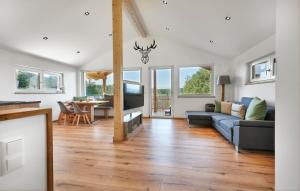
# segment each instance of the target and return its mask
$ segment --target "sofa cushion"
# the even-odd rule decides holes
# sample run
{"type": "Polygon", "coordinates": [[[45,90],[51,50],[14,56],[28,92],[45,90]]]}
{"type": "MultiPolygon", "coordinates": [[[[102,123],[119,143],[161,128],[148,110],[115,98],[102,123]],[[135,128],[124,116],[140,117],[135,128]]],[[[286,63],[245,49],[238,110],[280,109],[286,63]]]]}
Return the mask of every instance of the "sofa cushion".
{"type": "Polygon", "coordinates": [[[233,103],[232,106],[231,115],[234,116],[235,116],[241,119],[244,119],[245,115],[246,112],[245,107],[244,105],[240,104],[233,103]]]}
{"type": "Polygon", "coordinates": [[[212,116],[212,121],[213,119],[214,124],[219,125],[220,125],[220,121],[223,120],[234,120],[232,121],[240,119],[238,117],[222,114],[219,115],[216,115],[212,116]]]}
{"type": "Polygon", "coordinates": [[[222,127],[225,131],[230,132],[231,130],[234,126],[234,120],[228,119],[224,119],[226,120],[222,120],[218,123],[220,123],[221,129],[222,127]]]}
{"type": "Polygon", "coordinates": [[[268,106],[267,109],[267,113],[265,119],[265,120],[270,121],[275,121],[275,108],[271,106],[268,106]]]}
{"type": "Polygon", "coordinates": [[[221,102],[216,100],[215,101],[215,108],[214,112],[220,113],[221,111],[221,102]]]}
{"type": "Polygon", "coordinates": [[[253,98],[249,97],[242,97],[241,100],[241,104],[243,104],[246,108],[247,109],[253,98]]]}
{"type": "Polygon", "coordinates": [[[231,111],[232,103],[230,102],[221,102],[221,113],[231,115],[231,111]]]}
{"type": "Polygon", "coordinates": [[[266,116],[267,112],[267,105],[265,100],[262,100],[258,98],[254,98],[251,102],[247,110],[245,118],[247,120],[264,120],[266,116]]]}

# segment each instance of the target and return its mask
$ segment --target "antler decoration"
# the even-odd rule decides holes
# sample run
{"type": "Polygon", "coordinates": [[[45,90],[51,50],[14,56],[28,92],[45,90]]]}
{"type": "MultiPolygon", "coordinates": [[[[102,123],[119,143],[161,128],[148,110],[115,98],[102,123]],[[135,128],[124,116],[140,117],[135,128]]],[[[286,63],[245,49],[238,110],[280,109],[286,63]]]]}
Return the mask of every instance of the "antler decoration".
{"type": "Polygon", "coordinates": [[[137,43],[136,41],[135,43],[134,50],[138,50],[142,55],[141,60],[144,64],[147,64],[149,61],[149,54],[151,51],[151,50],[156,48],[157,46],[155,40],[153,40],[153,42],[148,48],[148,45],[146,49],[143,48],[145,47],[140,47],[137,43]]]}

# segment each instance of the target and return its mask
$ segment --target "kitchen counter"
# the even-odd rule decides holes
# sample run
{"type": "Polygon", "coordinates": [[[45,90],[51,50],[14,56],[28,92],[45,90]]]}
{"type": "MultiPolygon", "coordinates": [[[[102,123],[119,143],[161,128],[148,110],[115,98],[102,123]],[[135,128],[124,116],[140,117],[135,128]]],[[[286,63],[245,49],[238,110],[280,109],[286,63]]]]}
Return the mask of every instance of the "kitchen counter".
{"type": "Polygon", "coordinates": [[[53,146],[52,123],[52,108],[23,108],[19,109],[0,110],[0,138],[1,146],[6,149],[6,152],[1,152],[5,157],[0,162],[0,167],[2,168],[0,176],[0,190],[26,190],[53,191],[53,146]],[[19,144],[14,144],[14,147],[8,147],[9,144],[19,142],[19,144]],[[16,176],[17,178],[17,184],[16,181],[16,176]]]}
{"type": "Polygon", "coordinates": [[[15,109],[24,108],[39,108],[40,106],[41,101],[0,101],[0,111],[3,110],[15,109]]]}

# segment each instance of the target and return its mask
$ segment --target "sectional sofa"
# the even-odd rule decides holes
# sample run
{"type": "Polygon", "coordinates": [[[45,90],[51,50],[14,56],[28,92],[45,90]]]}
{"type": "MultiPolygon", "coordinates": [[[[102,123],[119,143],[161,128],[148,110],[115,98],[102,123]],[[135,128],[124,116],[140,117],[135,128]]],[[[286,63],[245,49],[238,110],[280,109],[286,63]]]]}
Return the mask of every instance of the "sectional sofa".
{"type": "MultiPolygon", "coordinates": [[[[223,135],[230,143],[234,144],[237,151],[241,149],[273,150],[274,150],[274,146],[275,134],[274,130],[275,124],[275,111],[274,107],[268,106],[267,116],[266,114],[265,120],[242,120],[237,117],[220,113],[211,112],[195,111],[186,111],[186,116],[190,127],[195,126],[209,126],[213,127],[223,135]]],[[[244,104],[247,110],[250,103],[253,98],[243,97],[239,103],[244,104]]]]}

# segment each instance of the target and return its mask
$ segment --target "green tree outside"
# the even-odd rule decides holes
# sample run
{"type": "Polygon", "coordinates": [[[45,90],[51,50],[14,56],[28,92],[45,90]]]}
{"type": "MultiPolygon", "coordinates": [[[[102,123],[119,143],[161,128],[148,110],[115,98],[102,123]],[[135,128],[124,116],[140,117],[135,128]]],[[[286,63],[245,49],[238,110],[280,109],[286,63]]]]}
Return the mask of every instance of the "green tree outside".
{"type": "Polygon", "coordinates": [[[102,96],[102,85],[98,85],[94,82],[89,80],[86,83],[86,95],[89,96],[102,96]]]}
{"type": "Polygon", "coordinates": [[[206,94],[210,94],[211,92],[211,72],[212,71],[201,68],[196,73],[191,76],[188,76],[186,79],[184,87],[181,89],[181,93],[184,95],[206,94]]]}
{"type": "Polygon", "coordinates": [[[36,85],[37,87],[38,76],[34,75],[34,74],[29,72],[25,72],[19,71],[17,74],[17,79],[18,83],[17,85],[18,89],[22,89],[37,88],[36,85]]]}

